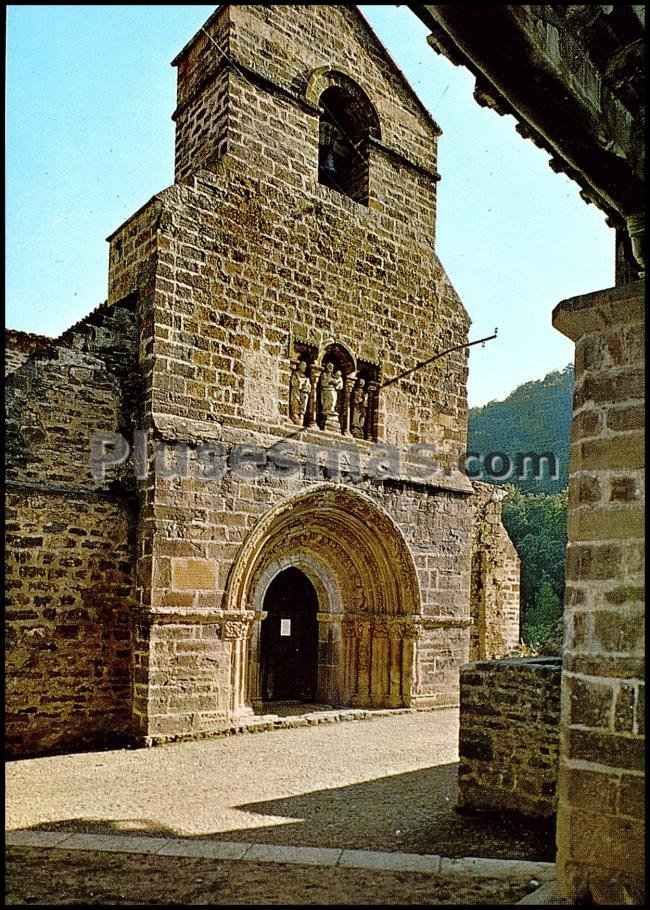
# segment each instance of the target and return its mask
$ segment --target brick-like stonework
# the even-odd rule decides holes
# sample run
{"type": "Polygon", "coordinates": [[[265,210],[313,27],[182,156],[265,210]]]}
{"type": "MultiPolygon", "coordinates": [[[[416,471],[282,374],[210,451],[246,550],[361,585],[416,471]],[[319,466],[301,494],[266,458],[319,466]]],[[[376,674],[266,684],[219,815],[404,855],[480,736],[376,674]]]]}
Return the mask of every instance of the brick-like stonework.
{"type": "Polygon", "coordinates": [[[493,485],[474,481],[472,537],[471,586],[470,590],[472,622],[470,634],[470,660],[491,660],[505,657],[516,649],[520,642],[520,561],[515,548],[501,520],[502,504],[505,493],[493,485]]]}
{"type": "Polygon", "coordinates": [[[58,339],[47,339],[6,379],[6,639],[6,746],[13,756],[31,755],[125,740],[131,733],[133,676],[132,671],[136,511],[124,488],[118,497],[108,491],[111,483],[123,476],[119,468],[108,471],[102,482],[94,478],[90,466],[90,437],[97,432],[130,432],[129,418],[134,399],[134,314],[131,306],[100,307],[58,339]]]}
{"type": "Polygon", "coordinates": [[[41,350],[53,341],[50,337],[5,328],[5,347],[4,351],[5,363],[5,376],[9,375],[25,363],[33,353],[41,350]]]}
{"type": "Polygon", "coordinates": [[[10,484],[6,502],[6,576],[7,608],[5,616],[6,643],[5,740],[8,753],[15,757],[123,741],[131,730],[133,571],[128,512],[121,503],[96,495],[13,491],[10,484]]]}
{"type": "Polygon", "coordinates": [[[461,675],[459,766],[459,808],[502,813],[515,813],[535,818],[550,819],[556,812],[559,741],[561,658],[529,658],[471,662],[462,668],[461,675]]]}
{"type": "Polygon", "coordinates": [[[636,282],[561,302],[554,312],[554,326],[576,342],[576,379],[570,472],[567,566],[558,825],[558,869],[567,894],[590,895],[598,903],[642,903],[644,887],[644,753],[645,749],[644,620],[644,407],[644,282],[636,282]]]}

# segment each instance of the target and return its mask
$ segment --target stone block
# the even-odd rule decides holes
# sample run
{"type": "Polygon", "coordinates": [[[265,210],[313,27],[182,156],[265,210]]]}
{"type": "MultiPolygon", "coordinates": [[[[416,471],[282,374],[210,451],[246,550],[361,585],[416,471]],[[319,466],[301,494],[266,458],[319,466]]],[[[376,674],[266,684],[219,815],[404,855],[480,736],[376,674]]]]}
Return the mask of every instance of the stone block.
{"type": "Polygon", "coordinates": [[[251,843],[182,838],[182,839],[167,840],[157,854],[163,856],[175,856],[230,860],[240,860],[251,847],[251,843]]]}
{"type": "Polygon", "coordinates": [[[344,851],[333,848],[299,847],[270,844],[257,844],[251,846],[243,857],[246,861],[285,863],[325,866],[336,866],[344,851]]]}
{"type": "Polygon", "coordinates": [[[402,853],[393,853],[364,850],[355,850],[343,849],[338,864],[340,866],[371,869],[381,871],[421,872],[425,873],[436,874],[440,871],[441,857],[436,855],[426,855],[402,853]]]}
{"type": "Polygon", "coordinates": [[[174,590],[213,590],[217,584],[217,567],[213,560],[197,558],[173,558],[171,562],[171,583],[174,590]]]}

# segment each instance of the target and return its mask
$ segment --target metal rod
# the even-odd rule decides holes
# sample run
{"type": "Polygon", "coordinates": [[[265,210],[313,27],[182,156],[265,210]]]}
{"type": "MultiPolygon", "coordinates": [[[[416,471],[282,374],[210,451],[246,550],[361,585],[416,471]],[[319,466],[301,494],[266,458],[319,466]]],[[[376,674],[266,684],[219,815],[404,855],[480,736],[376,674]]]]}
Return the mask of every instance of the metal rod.
{"type": "Polygon", "coordinates": [[[497,337],[497,329],[494,334],[465,344],[455,346],[437,354],[418,364],[410,370],[404,372],[381,384],[378,388],[384,388],[401,379],[426,366],[438,359],[454,351],[465,349],[480,343],[484,343],[497,337]]]}

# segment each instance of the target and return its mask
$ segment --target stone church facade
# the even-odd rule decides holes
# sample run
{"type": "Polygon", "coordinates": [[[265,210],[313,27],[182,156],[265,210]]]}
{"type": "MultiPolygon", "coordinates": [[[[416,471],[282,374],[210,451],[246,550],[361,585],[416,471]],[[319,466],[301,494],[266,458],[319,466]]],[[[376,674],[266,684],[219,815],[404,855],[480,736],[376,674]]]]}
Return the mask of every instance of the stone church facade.
{"type": "Polygon", "coordinates": [[[7,739],[13,754],[29,754],[122,738],[144,744],[216,734],[278,698],[363,707],[440,707],[458,704],[459,668],[469,658],[502,657],[519,641],[518,560],[500,520],[499,495],[486,485],[473,484],[459,467],[466,449],[468,316],[435,253],[438,129],[356,7],[221,6],[174,60],[178,73],[175,184],[154,197],[111,235],[108,300],[56,340],[9,332],[7,512],[7,739]],[[419,369],[434,353],[456,349],[419,369]]]}

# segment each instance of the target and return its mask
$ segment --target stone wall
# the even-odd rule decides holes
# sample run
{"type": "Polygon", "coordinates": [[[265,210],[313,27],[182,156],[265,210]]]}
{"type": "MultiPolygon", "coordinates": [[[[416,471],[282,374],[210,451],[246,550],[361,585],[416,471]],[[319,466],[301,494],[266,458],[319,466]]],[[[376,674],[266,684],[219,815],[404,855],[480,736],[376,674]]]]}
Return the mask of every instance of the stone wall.
{"type": "Polygon", "coordinates": [[[558,872],[568,894],[591,897],[596,903],[642,902],[644,890],[644,619],[644,282],[637,282],[563,301],[554,312],[554,326],[576,342],[576,378],[570,471],[564,655],[558,829],[558,872]]]}
{"type": "Polygon", "coordinates": [[[527,658],[467,663],[460,673],[459,808],[502,813],[516,813],[538,818],[551,818],[556,811],[559,744],[561,658],[527,658]]]}
{"type": "MultiPolygon", "coordinates": [[[[205,28],[227,55],[227,62],[202,31],[177,56],[176,184],[160,193],[110,237],[109,302],[137,293],[140,318],[140,362],[144,383],[144,424],[153,446],[186,444],[195,468],[204,442],[219,449],[225,462],[243,442],[268,448],[286,437],[303,462],[314,447],[321,450],[315,472],[304,467],[286,477],[272,466],[256,476],[165,477],[162,469],[141,484],[137,595],[141,610],[136,642],[135,713],[137,734],[148,741],[220,730],[252,685],[245,677],[246,650],[255,648],[255,619],[230,607],[229,586],[247,543],[273,510],[332,478],[327,452],[344,449],[364,462],[358,481],[340,481],[366,495],[394,524],[396,537],[405,541],[418,585],[416,643],[399,643],[400,661],[412,660],[410,691],[382,689],[387,698],[427,705],[458,703],[458,667],[468,658],[470,484],[456,467],[466,444],[466,351],[460,351],[383,389],[378,387],[438,352],[467,340],[469,318],[434,252],[437,128],[357,11],[340,7],[230,7],[217,12],[205,28]],[[319,121],[317,84],[328,85],[323,59],[359,83],[379,117],[381,134],[369,144],[369,198],[366,206],[318,181],[319,121]],[[365,439],[313,425],[297,427],[290,413],[291,377],[299,356],[307,356],[315,395],[325,353],[333,345],[377,381],[377,413],[365,439]],[[374,439],[400,447],[430,444],[443,470],[433,483],[416,482],[400,467],[389,484],[374,480],[367,467],[374,439]]],[[[345,589],[362,569],[345,571],[322,529],[313,529],[309,544],[336,563],[335,582],[345,589]]],[[[387,595],[376,628],[377,642],[360,661],[391,648],[386,616],[407,608],[387,595]]],[[[338,647],[336,634],[322,629],[324,650],[338,647]]],[[[366,533],[380,551],[371,525],[366,533]]]]}
{"type": "Polygon", "coordinates": [[[22,756],[120,741],[131,731],[132,633],[134,598],[136,509],[122,482],[126,479],[120,465],[98,480],[91,469],[91,436],[130,431],[138,375],[134,363],[134,313],[131,305],[98,309],[58,338],[42,345],[6,379],[6,604],[6,742],[11,755],[22,756]],[[116,481],[122,495],[109,492],[116,481]]]}
{"type": "Polygon", "coordinates": [[[470,634],[470,660],[491,660],[504,657],[516,649],[520,641],[520,561],[515,548],[501,520],[502,504],[505,493],[494,486],[486,483],[473,482],[474,494],[471,500],[472,516],[471,606],[472,624],[470,634]]]}
{"type": "Polygon", "coordinates": [[[18,490],[9,485],[6,503],[6,583],[5,744],[12,758],[122,741],[131,729],[131,632],[133,601],[133,565],[129,526],[132,521],[124,504],[97,494],[86,495],[18,490]]]}
{"type": "Polygon", "coordinates": [[[51,338],[17,330],[5,329],[5,377],[13,372],[20,366],[35,352],[41,350],[52,342],[51,338]]]}

